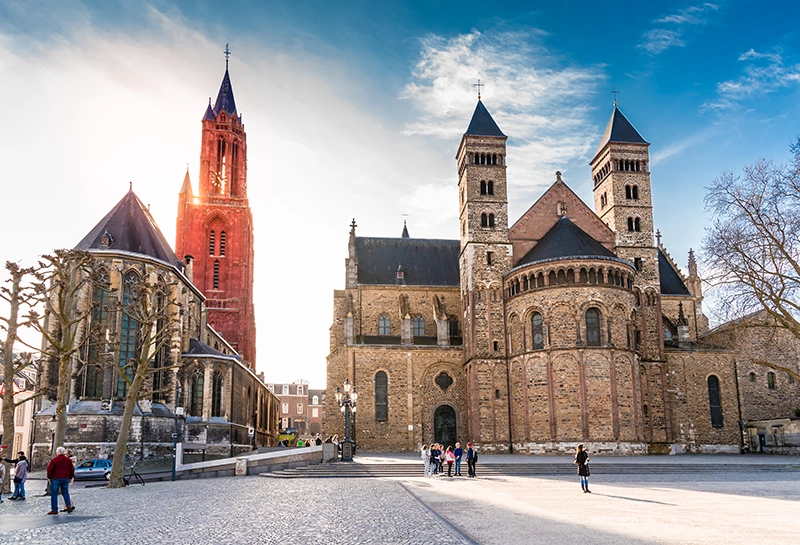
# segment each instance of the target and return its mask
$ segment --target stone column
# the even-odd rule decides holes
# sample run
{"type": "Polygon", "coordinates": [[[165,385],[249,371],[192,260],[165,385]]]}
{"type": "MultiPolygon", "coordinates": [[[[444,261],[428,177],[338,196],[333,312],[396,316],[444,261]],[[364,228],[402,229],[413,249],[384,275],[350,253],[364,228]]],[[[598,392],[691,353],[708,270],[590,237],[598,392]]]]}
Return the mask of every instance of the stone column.
{"type": "Polygon", "coordinates": [[[450,346],[449,333],[449,321],[445,319],[436,319],[437,333],[437,344],[440,346],[450,346]]]}

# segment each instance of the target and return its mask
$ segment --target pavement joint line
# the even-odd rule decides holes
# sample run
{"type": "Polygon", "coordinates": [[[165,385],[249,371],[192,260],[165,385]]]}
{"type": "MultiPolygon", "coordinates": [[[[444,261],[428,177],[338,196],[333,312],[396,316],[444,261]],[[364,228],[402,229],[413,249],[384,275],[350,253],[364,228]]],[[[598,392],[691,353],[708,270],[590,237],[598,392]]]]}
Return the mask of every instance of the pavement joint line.
{"type": "Polygon", "coordinates": [[[405,491],[408,495],[425,509],[457,534],[469,544],[472,545],[482,545],[468,533],[439,513],[415,494],[402,482],[397,482],[398,486],[405,491]]]}

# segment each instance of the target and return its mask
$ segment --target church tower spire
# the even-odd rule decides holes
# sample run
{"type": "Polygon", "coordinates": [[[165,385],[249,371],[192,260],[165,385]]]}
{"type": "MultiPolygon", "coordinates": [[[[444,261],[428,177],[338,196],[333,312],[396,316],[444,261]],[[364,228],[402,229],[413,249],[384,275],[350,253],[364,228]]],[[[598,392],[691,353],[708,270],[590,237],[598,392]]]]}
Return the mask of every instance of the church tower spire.
{"type": "Polygon", "coordinates": [[[637,270],[634,284],[642,293],[644,300],[653,304],[643,305],[642,314],[644,334],[643,351],[646,357],[652,359],[663,359],[663,341],[660,305],[659,250],[655,242],[649,166],[649,145],[618,108],[615,102],[613,111],[591,165],[594,184],[595,213],[615,232],[615,252],[617,256],[632,263],[637,270]]]}
{"type": "Polygon", "coordinates": [[[176,234],[176,251],[180,257],[194,256],[193,283],[205,294],[208,311],[208,323],[226,339],[240,354],[246,364],[255,367],[255,323],[253,301],[253,221],[247,194],[247,146],[245,129],[236,107],[228,66],[230,52],[226,45],[226,69],[213,106],[210,99],[201,122],[202,129],[198,193],[193,196],[187,172],[180,194],[176,234]]]}
{"type": "Polygon", "coordinates": [[[512,251],[508,233],[508,211],[506,173],[506,138],[480,99],[479,99],[468,128],[463,136],[456,156],[459,182],[459,205],[461,248],[459,259],[463,308],[465,312],[463,348],[465,370],[469,383],[469,391],[476,393],[470,408],[470,436],[479,442],[494,443],[508,441],[507,432],[495,432],[508,428],[497,424],[498,415],[508,414],[507,369],[504,315],[503,277],[511,269],[512,251]],[[499,409],[489,414],[480,410],[478,399],[491,399],[499,409]]]}

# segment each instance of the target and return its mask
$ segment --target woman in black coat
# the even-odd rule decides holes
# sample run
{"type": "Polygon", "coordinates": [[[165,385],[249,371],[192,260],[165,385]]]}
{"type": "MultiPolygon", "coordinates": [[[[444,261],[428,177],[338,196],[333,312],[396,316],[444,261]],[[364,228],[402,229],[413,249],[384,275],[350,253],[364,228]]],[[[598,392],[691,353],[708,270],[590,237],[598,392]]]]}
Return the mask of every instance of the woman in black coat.
{"type": "Polygon", "coordinates": [[[578,466],[578,474],[580,477],[581,487],[584,493],[591,493],[588,487],[588,478],[590,474],[588,466],[589,457],[583,444],[579,444],[577,447],[575,457],[573,463],[578,466]]]}

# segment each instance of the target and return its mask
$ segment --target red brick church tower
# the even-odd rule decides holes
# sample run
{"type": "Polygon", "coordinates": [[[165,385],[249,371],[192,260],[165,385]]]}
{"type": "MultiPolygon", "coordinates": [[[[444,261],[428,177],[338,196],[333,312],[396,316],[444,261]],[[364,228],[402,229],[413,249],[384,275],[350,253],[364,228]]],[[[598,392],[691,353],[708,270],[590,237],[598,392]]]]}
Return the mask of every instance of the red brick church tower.
{"type": "Polygon", "coordinates": [[[194,196],[188,171],[179,194],[176,236],[176,252],[179,257],[187,257],[187,266],[191,261],[192,281],[207,296],[208,323],[224,337],[241,355],[246,364],[255,369],[255,322],[253,301],[254,257],[253,220],[247,196],[247,158],[246,135],[241,117],[237,111],[228,70],[228,51],[226,46],[226,70],[215,103],[209,103],[202,120],[202,136],[198,193],[194,196]]]}

